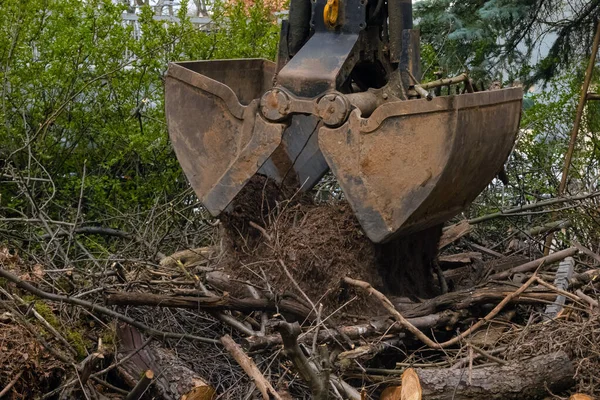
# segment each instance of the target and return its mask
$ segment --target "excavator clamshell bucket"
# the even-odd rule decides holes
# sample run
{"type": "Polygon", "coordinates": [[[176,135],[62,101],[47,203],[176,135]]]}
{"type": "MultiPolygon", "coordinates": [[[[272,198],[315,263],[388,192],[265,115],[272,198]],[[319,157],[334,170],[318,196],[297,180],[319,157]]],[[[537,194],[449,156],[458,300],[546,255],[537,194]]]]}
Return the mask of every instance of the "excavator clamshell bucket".
{"type": "Polygon", "coordinates": [[[413,233],[447,221],[465,208],[501,170],[511,151],[519,128],[522,98],[522,88],[510,88],[500,90],[439,97],[429,101],[424,99],[387,103],[377,108],[369,118],[362,119],[358,110],[354,110],[346,123],[335,129],[323,127],[319,130],[319,147],[368,237],[375,242],[386,242],[397,236],[413,233]]]}
{"type": "Polygon", "coordinates": [[[212,215],[216,216],[224,210],[252,176],[258,171],[280,144],[285,125],[268,122],[258,114],[259,98],[266,90],[272,87],[276,64],[265,60],[255,59],[170,63],[165,82],[165,103],[168,128],[171,141],[178,159],[191,185],[202,203],[212,215]]]}

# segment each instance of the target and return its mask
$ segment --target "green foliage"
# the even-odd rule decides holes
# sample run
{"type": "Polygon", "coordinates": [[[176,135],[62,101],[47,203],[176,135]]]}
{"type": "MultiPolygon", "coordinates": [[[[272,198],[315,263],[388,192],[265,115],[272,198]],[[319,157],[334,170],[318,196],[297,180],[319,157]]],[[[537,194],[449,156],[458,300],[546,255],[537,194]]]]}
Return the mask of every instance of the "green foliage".
{"type": "Polygon", "coordinates": [[[45,302],[40,300],[34,296],[30,295],[24,295],[23,300],[27,303],[34,302],[34,309],[53,327],[58,330],[62,329],[58,320],[51,307],[45,302]]]}
{"type": "Polygon", "coordinates": [[[29,194],[25,195],[21,185],[0,182],[0,213],[8,216],[37,215],[39,207],[51,219],[73,222],[77,214],[81,220],[92,221],[109,219],[114,228],[119,224],[111,217],[150,209],[158,201],[167,202],[186,189],[187,185],[168,141],[164,112],[163,77],[169,62],[179,60],[244,57],[275,58],[278,27],[268,9],[260,2],[248,7],[241,1],[215,4],[214,29],[200,31],[186,15],[187,2],[182,2],[176,23],[155,19],[150,8],[142,8],[139,17],[139,33],[121,18],[126,7],[107,0],[4,0],[0,6],[0,77],[2,96],[0,107],[0,160],[0,174],[37,177],[44,180],[28,186],[29,194]]]}
{"type": "Polygon", "coordinates": [[[579,62],[581,54],[588,53],[596,22],[600,16],[600,4],[596,2],[581,2],[568,5],[558,0],[519,0],[515,1],[501,0],[471,1],[426,0],[415,3],[415,13],[423,40],[433,46],[438,56],[437,62],[449,75],[469,70],[475,79],[500,79],[510,81],[517,79],[529,83],[548,80],[579,62]]]}
{"type": "Polygon", "coordinates": [[[73,347],[77,353],[78,357],[81,359],[85,358],[87,354],[87,347],[92,345],[91,341],[84,338],[81,332],[74,330],[69,330],[66,335],[66,338],[73,347]]]}

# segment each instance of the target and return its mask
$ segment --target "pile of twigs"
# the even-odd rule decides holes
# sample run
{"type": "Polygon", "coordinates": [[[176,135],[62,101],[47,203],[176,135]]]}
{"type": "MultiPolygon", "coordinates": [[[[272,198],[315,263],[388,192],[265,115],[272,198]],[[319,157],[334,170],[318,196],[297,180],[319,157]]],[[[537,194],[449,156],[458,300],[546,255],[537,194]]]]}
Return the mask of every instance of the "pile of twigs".
{"type": "MultiPolygon", "coordinates": [[[[265,246],[271,246],[276,259],[257,259],[254,263],[275,265],[288,283],[284,292],[260,267],[242,279],[225,266],[230,248],[216,240],[213,246],[186,249],[166,257],[156,250],[159,260],[111,261],[109,267],[94,271],[78,268],[52,268],[26,261],[5,247],[0,258],[0,335],[18,326],[36,346],[28,353],[36,362],[15,362],[14,368],[0,369],[0,393],[16,399],[31,396],[30,382],[40,377],[38,360],[51,360],[46,382],[35,390],[46,398],[161,398],[168,399],[255,398],[374,399],[387,397],[407,368],[414,368],[419,379],[424,399],[501,398],[544,398],[552,394],[564,396],[576,391],[599,395],[600,314],[598,304],[600,256],[576,242],[545,255],[537,244],[551,231],[568,230],[570,225],[562,220],[515,234],[499,248],[492,249],[472,229],[481,219],[461,222],[445,228],[434,278],[440,295],[429,299],[397,297],[382,293],[375,284],[353,276],[339,276],[339,286],[351,295],[340,297],[339,304],[323,304],[288,265],[289,254],[279,247],[277,224],[252,224],[265,246]]],[[[513,210],[489,218],[496,218],[523,211],[513,210]]],[[[137,237],[132,240],[147,248],[145,240],[137,237]]],[[[7,355],[19,346],[4,349],[7,355]]]]}

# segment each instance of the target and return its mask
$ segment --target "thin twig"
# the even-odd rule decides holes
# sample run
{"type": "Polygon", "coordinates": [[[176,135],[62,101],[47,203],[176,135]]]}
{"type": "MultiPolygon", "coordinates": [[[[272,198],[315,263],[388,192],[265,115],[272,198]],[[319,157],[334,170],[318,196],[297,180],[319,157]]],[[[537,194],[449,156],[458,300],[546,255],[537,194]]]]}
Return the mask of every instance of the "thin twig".
{"type": "Polygon", "coordinates": [[[17,374],[0,392],[0,398],[1,398],[7,394],[12,388],[20,378],[24,372],[24,370],[22,370],[17,373],[17,374]]]}
{"type": "Polygon", "coordinates": [[[497,357],[496,357],[482,349],[478,347],[471,344],[469,344],[470,348],[474,351],[478,353],[491,361],[495,362],[501,365],[506,365],[509,363],[508,362],[497,357]]]}

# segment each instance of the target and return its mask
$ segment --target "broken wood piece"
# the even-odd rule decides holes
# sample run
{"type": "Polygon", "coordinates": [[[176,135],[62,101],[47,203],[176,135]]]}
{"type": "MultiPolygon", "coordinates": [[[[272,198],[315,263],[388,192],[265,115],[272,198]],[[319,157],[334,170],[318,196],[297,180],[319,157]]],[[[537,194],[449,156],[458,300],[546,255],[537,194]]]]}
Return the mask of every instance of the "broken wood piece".
{"type": "Polygon", "coordinates": [[[421,86],[417,84],[416,83],[413,87],[416,92],[423,98],[428,99],[426,100],[431,100],[433,99],[433,95],[428,91],[421,86]]]}
{"type": "Polygon", "coordinates": [[[463,221],[444,229],[443,233],[440,239],[438,247],[440,250],[464,236],[471,232],[472,228],[468,221],[464,220],[463,221]]]}
{"type": "Polygon", "coordinates": [[[586,303],[590,305],[590,307],[595,308],[599,307],[599,302],[591,297],[587,295],[581,290],[578,289],[575,293],[580,299],[586,302],[586,303]]]}
{"type": "Polygon", "coordinates": [[[247,298],[239,299],[226,294],[222,296],[190,297],[162,295],[148,293],[132,292],[114,292],[105,296],[105,301],[107,305],[151,306],[156,307],[186,308],[188,309],[217,311],[228,310],[235,310],[244,312],[263,311],[283,311],[294,315],[303,319],[309,319],[311,312],[309,309],[298,303],[289,300],[283,299],[277,302],[269,299],[261,299],[247,298]]]}
{"type": "Polygon", "coordinates": [[[83,385],[87,382],[90,377],[92,373],[96,368],[101,360],[105,357],[99,348],[100,352],[95,352],[89,355],[82,361],[81,361],[77,367],[79,378],[80,384],[83,385]]]}
{"type": "Polygon", "coordinates": [[[173,268],[178,266],[189,267],[208,262],[212,256],[214,256],[216,252],[215,247],[201,247],[199,248],[182,250],[165,257],[160,260],[160,266],[164,268],[173,268]]]}
{"type": "Polygon", "coordinates": [[[596,281],[600,279],[600,269],[593,269],[574,275],[569,283],[569,289],[573,289],[578,288],[588,283],[596,281]]]}
{"type": "Polygon", "coordinates": [[[466,252],[462,253],[440,256],[438,257],[438,261],[442,263],[463,263],[461,264],[471,263],[475,259],[482,260],[482,254],[478,252],[466,252]]]}
{"type": "Polygon", "coordinates": [[[252,380],[261,394],[264,400],[269,400],[269,394],[278,400],[282,400],[281,397],[260,371],[254,362],[229,335],[226,335],[220,338],[223,346],[252,380]]]}
{"type": "Polygon", "coordinates": [[[527,360],[519,361],[511,361],[506,365],[498,366],[496,365],[476,368],[471,371],[471,383],[467,384],[467,375],[464,370],[451,368],[437,369],[416,369],[423,392],[423,398],[429,400],[463,400],[479,398],[484,398],[488,400],[513,399],[540,399],[549,395],[548,391],[557,392],[567,389],[574,384],[573,376],[575,372],[572,364],[566,353],[560,351],[552,354],[538,356],[527,360]]]}
{"type": "Polygon", "coordinates": [[[487,254],[491,256],[500,258],[504,257],[504,255],[500,253],[481,245],[472,242],[468,244],[473,248],[473,249],[478,250],[483,253],[487,254]]]}
{"type": "Polygon", "coordinates": [[[570,247],[570,248],[556,252],[551,254],[510,269],[506,271],[501,272],[494,274],[489,277],[490,280],[499,280],[507,278],[513,274],[519,272],[529,272],[536,269],[543,264],[548,265],[562,260],[567,257],[575,255],[579,250],[575,247],[570,247]]]}

